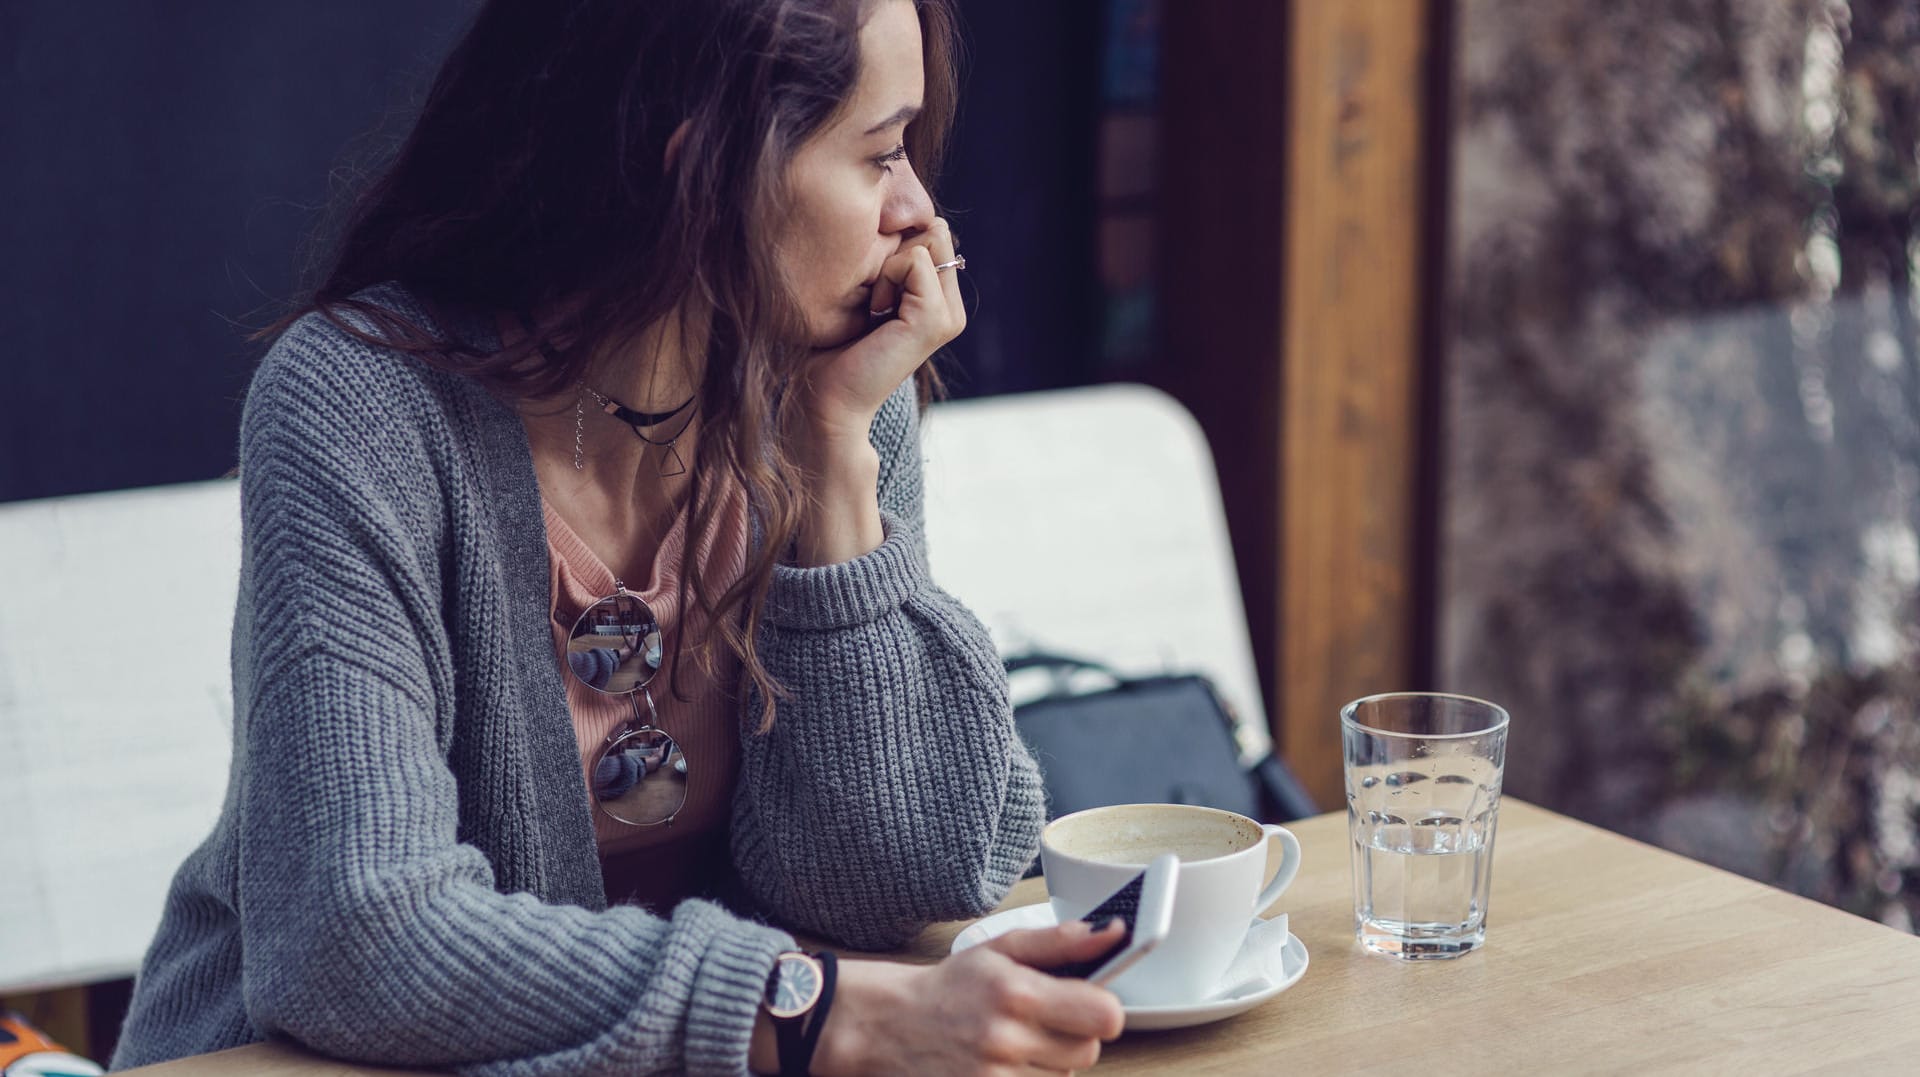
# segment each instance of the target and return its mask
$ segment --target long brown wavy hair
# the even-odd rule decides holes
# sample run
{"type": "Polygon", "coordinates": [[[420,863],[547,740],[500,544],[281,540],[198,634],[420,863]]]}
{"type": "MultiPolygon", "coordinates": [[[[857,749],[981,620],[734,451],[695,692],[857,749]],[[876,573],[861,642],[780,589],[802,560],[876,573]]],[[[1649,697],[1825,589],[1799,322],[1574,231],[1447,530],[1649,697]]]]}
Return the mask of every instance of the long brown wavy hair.
{"type": "MultiPolygon", "coordinates": [[[[707,322],[682,338],[708,341],[703,374],[696,390],[703,431],[689,467],[689,531],[682,559],[680,612],[696,601],[765,701],[764,730],[784,692],[760,661],[755,642],[775,565],[798,533],[807,489],[786,437],[796,420],[784,391],[811,356],[804,316],[769,247],[789,200],[784,177],[800,146],[839,115],[860,74],[859,29],[878,0],[489,0],[439,69],[403,142],[339,203],[316,237],[303,295],[249,340],[268,344],[311,311],[359,339],[477,379],[503,400],[526,401],[574,391],[597,360],[663,320],[696,309],[707,322]],[[390,280],[404,285],[442,326],[445,307],[514,312],[530,327],[527,337],[488,355],[437,337],[396,311],[351,297],[365,287],[390,280]],[[719,589],[694,559],[722,507],[723,475],[743,486],[761,534],[743,577],[719,589]],[[685,122],[685,134],[666,168],[668,141],[685,122]],[[534,311],[566,311],[544,323],[531,321],[534,311]],[[375,328],[371,334],[348,321],[349,313],[375,328]]],[[[950,0],[913,0],[921,22],[926,80],[923,109],[904,134],[909,158],[931,192],[950,130],[957,96],[957,38],[950,0]]],[[[922,406],[940,387],[930,363],[915,374],[922,406]]],[[[711,658],[709,639],[695,642],[703,660],[711,658]]],[[[678,632],[676,655],[690,642],[678,632]]]]}

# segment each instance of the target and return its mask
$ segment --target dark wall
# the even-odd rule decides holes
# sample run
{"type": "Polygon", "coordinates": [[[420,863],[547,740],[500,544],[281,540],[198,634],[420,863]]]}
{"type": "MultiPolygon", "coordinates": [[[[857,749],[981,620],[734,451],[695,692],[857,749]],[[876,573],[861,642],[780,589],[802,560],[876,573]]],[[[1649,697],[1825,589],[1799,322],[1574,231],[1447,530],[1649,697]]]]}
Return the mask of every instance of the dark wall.
{"type": "Polygon", "coordinates": [[[11,55],[0,75],[0,138],[8,163],[0,172],[0,338],[8,349],[0,382],[0,500],[216,477],[232,466],[239,402],[253,358],[233,323],[289,291],[296,246],[327,191],[329,170],[348,141],[405,99],[405,86],[442,54],[471,8],[467,0],[294,4],[9,0],[0,6],[0,45],[11,55]]]}
{"type": "Polygon", "coordinates": [[[1095,264],[1095,155],[1098,115],[1102,0],[960,0],[969,59],[958,126],[939,195],[970,264],[966,276],[974,298],[967,332],[955,342],[947,367],[956,397],[1086,384],[1097,380],[1100,296],[1095,264]]]}
{"type": "MultiPolygon", "coordinates": [[[[293,288],[295,259],[350,145],[403,110],[476,7],[471,0],[365,0],[320,4],[262,4],[140,0],[5,0],[0,3],[0,44],[11,60],[0,72],[0,295],[0,341],[0,501],[209,478],[232,467],[239,405],[256,352],[240,336],[293,288]]],[[[948,365],[958,396],[1091,381],[1094,294],[1090,205],[1099,0],[962,0],[972,69],[945,191],[978,298],[971,326],[948,365]]]]}

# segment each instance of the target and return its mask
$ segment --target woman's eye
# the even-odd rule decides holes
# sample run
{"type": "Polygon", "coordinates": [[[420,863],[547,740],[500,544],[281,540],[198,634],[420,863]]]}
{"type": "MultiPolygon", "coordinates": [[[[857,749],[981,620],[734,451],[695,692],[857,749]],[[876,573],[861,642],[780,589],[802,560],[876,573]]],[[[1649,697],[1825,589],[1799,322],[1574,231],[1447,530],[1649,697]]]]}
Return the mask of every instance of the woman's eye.
{"type": "Polygon", "coordinates": [[[884,172],[891,174],[892,170],[892,163],[906,160],[907,152],[903,142],[887,154],[874,159],[874,164],[884,172]]]}

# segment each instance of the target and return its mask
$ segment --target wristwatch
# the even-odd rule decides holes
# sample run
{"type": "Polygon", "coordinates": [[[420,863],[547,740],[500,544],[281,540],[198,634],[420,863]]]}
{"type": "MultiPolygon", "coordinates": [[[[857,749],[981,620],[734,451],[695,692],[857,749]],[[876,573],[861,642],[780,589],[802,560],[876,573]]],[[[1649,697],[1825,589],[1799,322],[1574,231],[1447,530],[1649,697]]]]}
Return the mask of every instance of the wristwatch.
{"type": "Polygon", "coordinates": [[[833,998],[837,969],[836,955],[831,952],[809,953],[788,950],[779,956],[766,984],[763,1005],[773,1023],[781,1077],[806,1077],[833,998]]]}

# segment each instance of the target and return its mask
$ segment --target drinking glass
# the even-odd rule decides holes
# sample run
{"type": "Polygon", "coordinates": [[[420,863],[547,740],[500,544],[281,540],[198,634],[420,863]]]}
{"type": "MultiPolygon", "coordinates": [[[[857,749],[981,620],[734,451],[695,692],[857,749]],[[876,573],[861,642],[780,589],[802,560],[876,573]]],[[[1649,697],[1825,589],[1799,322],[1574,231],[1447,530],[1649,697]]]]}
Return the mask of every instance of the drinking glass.
{"type": "Polygon", "coordinates": [[[1353,874],[1355,933],[1368,950],[1407,959],[1446,959],[1467,953],[1483,945],[1509,714],[1499,706],[1465,696],[1431,693],[1395,693],[1367,697],[1345,705],[1341,712],[1353,874]]]}

